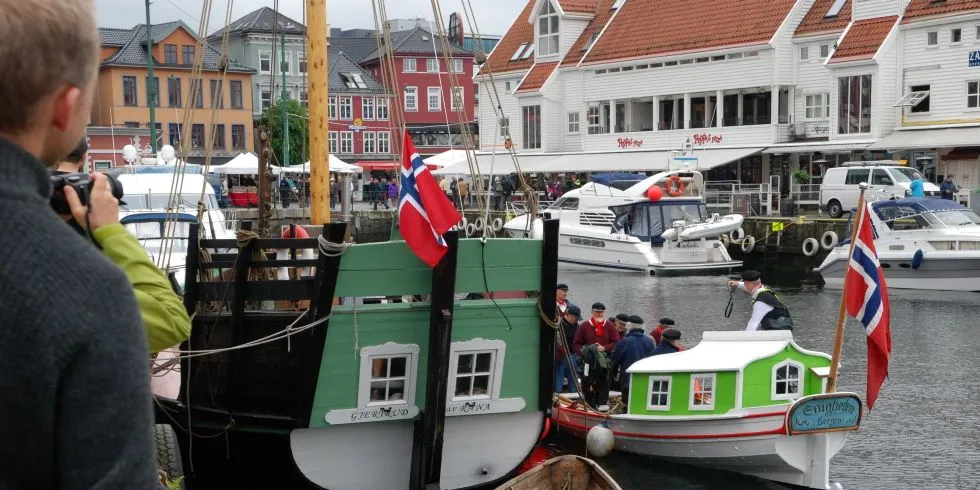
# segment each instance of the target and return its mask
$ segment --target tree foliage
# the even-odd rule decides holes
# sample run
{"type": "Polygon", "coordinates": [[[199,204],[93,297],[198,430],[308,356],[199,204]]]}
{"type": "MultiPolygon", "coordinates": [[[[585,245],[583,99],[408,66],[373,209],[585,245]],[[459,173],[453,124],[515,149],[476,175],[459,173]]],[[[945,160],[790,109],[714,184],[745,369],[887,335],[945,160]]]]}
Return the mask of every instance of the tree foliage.
{"type": "Polygon", "coordinates": [[[283,140],[284,130],[282,118],[282,104],[285,104],[288,115],[289,131],[289,165],[296,165],[305,163],[308,158],[304,151],[308,154],[309,142],[309,125],[307,108],[301,105],[298,101],[289,99],[278,103],[269,107],[260,120],[260,124],[265,126],[274,155],[271,162],[278,165],[284,165],[283,158],[283,140]]]}

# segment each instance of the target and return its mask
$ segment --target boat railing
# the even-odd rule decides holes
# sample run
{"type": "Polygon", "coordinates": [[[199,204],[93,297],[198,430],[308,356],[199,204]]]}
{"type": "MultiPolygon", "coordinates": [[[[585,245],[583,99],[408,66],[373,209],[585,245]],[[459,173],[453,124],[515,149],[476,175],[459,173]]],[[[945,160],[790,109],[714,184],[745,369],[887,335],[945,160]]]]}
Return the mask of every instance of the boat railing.
{"type": "Polygon", "coordinates": [[[778,187],[773,187],[770,183],[747,184],[737,181],[728,180],[724,181],[705,181],[704,202],[711,212],[717,212],[721,214],[737,213],[749,216],[771,215],[778,210],[778,199],[773,199],[774,196],[778,197],[778,187]]]}

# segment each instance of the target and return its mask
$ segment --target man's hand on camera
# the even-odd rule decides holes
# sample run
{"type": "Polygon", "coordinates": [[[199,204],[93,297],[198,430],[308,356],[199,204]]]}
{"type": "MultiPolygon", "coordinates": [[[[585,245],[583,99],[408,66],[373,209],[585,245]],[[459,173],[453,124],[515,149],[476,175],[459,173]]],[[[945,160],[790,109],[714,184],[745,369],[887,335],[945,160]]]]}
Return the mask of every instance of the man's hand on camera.
{"type": "Polygon", "coordinates": [[[89,206],[82,205],[75,189],[66,185],[64,189],[65,196],[75,220],[83,229],[87,229],[90,225],[93,231],[103,226],[119,222],[119,201],[112,194],[112,190],[107,176],[100,173],[95,173],[90,175],[94,183],[89,200],[89,206]],[[88,211],[91,206],[91,212],[88,211]]]}

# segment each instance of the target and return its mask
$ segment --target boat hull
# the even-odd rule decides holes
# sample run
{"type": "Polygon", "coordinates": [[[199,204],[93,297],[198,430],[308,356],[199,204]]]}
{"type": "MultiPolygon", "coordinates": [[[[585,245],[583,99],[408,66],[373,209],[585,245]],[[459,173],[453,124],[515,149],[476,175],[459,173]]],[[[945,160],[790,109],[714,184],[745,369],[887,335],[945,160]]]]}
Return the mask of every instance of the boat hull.
{"type": "MultiPolygon", "coordinates": [[[[969,256],[959,253],[930,252],[917,269],[913,268],[913,254],[898,255],[878,252],[889,289],[902,289],[975,292],[980,291],[980,254],[969,256]]],[[[835,249],[814,272],[820,273],[827,287],[838,289],[843,287],[843,281],[846,264],[847,250],[841,251],[835,249]]]]}
{"type": "Polygon", "coordinates": [[[785,411],[788,406],[766,407],[745,412],[738,417],[724,418],[701,417],[682,420],[659,421],[625,415],[619,416],[607,416],[564,407],[554,407],[553,418],[562,430],[567,430],[579,437],[584,437],[591,428],[604,423],[615,434],[615,448],[622,451],[656,457],[690,465],[740,473],[778,482],[823,490],[830,488],[829,475],[829,461],[844,445],[847,433],[841,432],[788,436],[785,429],[785,411]]]}

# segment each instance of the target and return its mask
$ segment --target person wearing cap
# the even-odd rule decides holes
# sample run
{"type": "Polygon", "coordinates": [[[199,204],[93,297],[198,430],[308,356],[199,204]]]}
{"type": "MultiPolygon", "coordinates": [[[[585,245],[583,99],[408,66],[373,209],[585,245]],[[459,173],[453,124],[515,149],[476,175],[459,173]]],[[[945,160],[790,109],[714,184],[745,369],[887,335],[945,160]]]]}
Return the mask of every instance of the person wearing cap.
{"type": "Polygon", "coordinates": [[[568,284],[561,283],[556,286],[556,303],[557,309],[556,311],[558,315],[564,315],[568,306],[567,296],[569,289],[568,284]]]}
{"type": "Polygon", "coordinates": [[[597,345],[600,352],[611,352],[620,338],[615,326],[605,319],[605,306],[601,302],[597,302],[592,305],[592,310],[590,319],[580,324],[575,335],[573,345],[573,353],[581,355],[581,351],[584,346],[593,344],[597,345]]]}
{"type": "Polygon", "coordinates": [[[793,330],[793,322],[788,309],[775,294],[761,282],[761,274],[754,270],[744,270],[741,276],[741,281],[730,280],[728,283],[729,287],[736,287],[751,295],[753,304],[752,315],[747,324],[746,331],[767,330],[793,330]]]}
{"type": "MultiPolygon", "coordinates": [[[[578,355],[573,354],[569,356],[563,343],[558,339],[556,347],[556,362],[555,393],[561,393],[566,392],[573,393],[577,392],[574,379],[570,376],[577,372],[577,368],[579,361],[578,355]],[[567,377],[568,390],[564,392],[563,388],[566,383],[567,377]]],[[[577,332],[579,320],[581,322],[581,311],[579,307],[569,303],[567,308],[561,318],[559,326],[564,333],[566,342],[571,342],[577,332]]]]}
{"type": "Polygon", "coordinates": [[[650,334],[653,339],[655,345],[659,345],[662,340],[662,335],[663,331],[674,326],[675,325],[675,321],[669,318],[665,317],[660,319],[658,324],[656,328],[650,334]]]}
{"type": "Polygon", "coordinates": [[[630,376],[627,371],[635,362],[652,355],[655,348],[653,341],[646,333],[643,328],[643,320],[638,316],[634,315],[626,317],[630,328],[625,337],[616,344],[610,357],[613,363],[613,370],[619,373],[619,382],[618,387],[621,392],[624,403],[627,401],[630,382],[630,376]]]}
{"type": "Polygon", "coordinates": [[[666,328],[662,334],[662,340],[653,351],[651,355],[657,355],[674,353],[679,352],[684,350],[679,341],[681,337],[681,331],[671,328],[666,328]]]}
{"type": "Polygon", "coordinates": [[[615,315],[614,320],[616,329],[622,339],[627,332],[627,325],[629,322],[629,315],[622,313],[615,315]]]}

